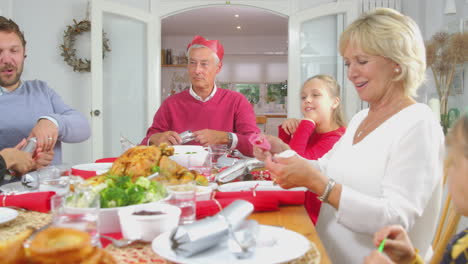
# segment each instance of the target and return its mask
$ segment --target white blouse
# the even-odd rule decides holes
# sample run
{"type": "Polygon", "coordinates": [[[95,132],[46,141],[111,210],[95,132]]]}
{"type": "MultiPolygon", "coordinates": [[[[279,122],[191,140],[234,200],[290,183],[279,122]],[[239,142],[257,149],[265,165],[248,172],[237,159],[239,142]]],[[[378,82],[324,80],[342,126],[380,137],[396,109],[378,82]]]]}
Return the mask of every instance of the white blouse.
{"type": "Polygon", "coordinates": [[[368,109],[362,110],[354,116],[342,138],[338,141],[330,152],[317,161],[310,161],[323,173],[343,186],[338,210],[327,204],[322,204],[317,226],[317,230],[333,263],[362,263],[365,256],[375,249],[372,241],[374,233],[384,226],[398,223],[410,231],[410,238],[423,257],[429,248],[435,229],[441,201],[444,148],[444,136],[440,125],[427,105],[423,104],[415,104],[405,108],[384,122],[357,144],[353,145],[353,138],[358,126],[368,114],[368,109]]]}

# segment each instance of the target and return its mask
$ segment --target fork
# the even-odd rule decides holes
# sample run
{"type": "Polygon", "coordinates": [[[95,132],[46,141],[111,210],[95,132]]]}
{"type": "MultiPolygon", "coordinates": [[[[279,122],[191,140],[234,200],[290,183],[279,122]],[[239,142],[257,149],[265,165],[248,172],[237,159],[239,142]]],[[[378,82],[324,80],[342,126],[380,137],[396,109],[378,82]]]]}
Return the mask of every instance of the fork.
{"type": "Polygon", "coordinates": [[[111,242],[114,246],[118,247],[118,248],[127,246],[135,242],[139,241],[139,239],[126,239],[124,238],[120,239],[116,239],[109,236],[104,235],[100,235],[100,237],[105,239],[111,241],[111,242]]]}

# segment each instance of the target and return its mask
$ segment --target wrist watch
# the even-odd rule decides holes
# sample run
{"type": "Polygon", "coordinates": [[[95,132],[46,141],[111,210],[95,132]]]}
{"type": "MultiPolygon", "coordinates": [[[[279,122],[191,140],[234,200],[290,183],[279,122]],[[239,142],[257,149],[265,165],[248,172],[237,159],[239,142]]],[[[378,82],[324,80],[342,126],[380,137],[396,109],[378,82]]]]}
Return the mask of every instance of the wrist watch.
{"type": "Polygon", "coordinates": [[[317,199],[324,203],[328,203],[328,198],[332,190],[335,185],[336,182],[332,179],[330,178],[326,186],[325,190],[321,196],[317,197],[317,199]]]}
{"type": "Polygon", "coordinates": [[[228,133],[228,139],[227,146],[229,150],[232,146],[233,140],[233,138],[232,133],[228,132],[227,135],[228,133]]]}

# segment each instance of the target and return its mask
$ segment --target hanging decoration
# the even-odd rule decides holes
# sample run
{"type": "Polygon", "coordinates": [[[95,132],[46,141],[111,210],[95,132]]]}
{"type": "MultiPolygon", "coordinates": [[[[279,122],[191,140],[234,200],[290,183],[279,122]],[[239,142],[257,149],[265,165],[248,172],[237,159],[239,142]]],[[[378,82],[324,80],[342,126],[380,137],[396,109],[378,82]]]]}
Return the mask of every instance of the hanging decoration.
{"type": "MultiPolygon", "coordinates": [[[[91,28],[91,22],[87,19],[79,22],[73,19],[74,25],[68,25],[66,30],[64,32],[63,43],[60,47],[62,51],[61,56],[63,56],[65,62],[72,67],[74,71],[83,72],[90,72],[91,68],[91,61],[88,59],[78,58],[76,55],[76,50],[74,46],[76,39],[76,37],[80,35],[85,32],[90,32],[91,28]]],[[[111,50],[109,46],[109,40],[106,36],[106,34],[104,31],[102,37],[103,59],[105,56],[106,52],[110,52],[111,50]]]]}

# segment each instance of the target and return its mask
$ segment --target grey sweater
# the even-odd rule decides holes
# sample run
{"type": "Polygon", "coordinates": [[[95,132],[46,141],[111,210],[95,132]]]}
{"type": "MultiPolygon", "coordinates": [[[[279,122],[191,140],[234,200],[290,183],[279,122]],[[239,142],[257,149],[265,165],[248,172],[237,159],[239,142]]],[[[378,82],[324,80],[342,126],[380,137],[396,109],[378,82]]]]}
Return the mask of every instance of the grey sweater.
{"type": "Polygon", "coordinates": [[[48,116],[57,120],[59,126],[58,139],[54,149],[55,155],[52,164],[60,164],[62,159],[61,148],[61,142],[72,143],[76,143],[84,141],[90,137],[90,127],[86,118],[80,113],[64,103],[58,94],[48,86],[45,82],[37,80],[25,81],[14,91],[0,96],[0,149],[16,146],[23,138],[28,138],[31,131],[41,116],[48,116]]]}

